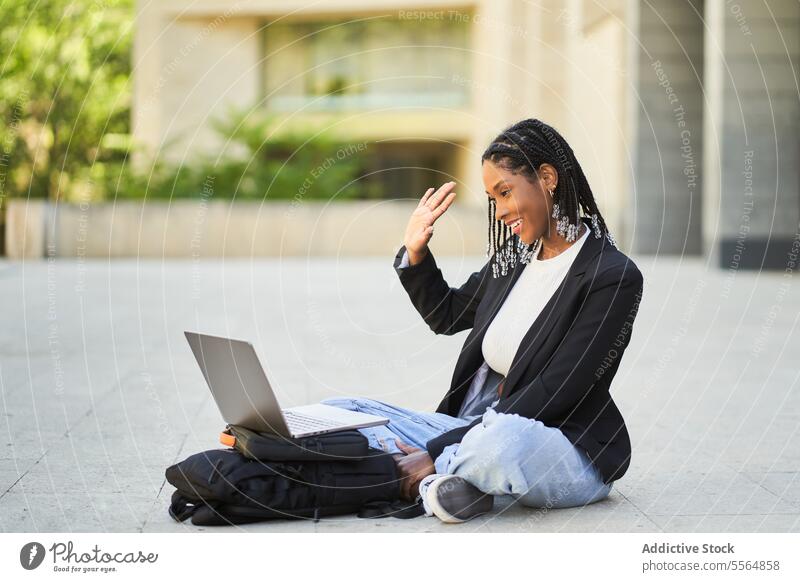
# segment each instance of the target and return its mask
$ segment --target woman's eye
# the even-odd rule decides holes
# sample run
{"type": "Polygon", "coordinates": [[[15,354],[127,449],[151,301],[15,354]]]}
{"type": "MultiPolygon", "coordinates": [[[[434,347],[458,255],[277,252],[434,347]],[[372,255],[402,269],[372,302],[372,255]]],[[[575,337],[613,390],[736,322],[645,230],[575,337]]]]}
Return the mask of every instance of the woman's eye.
{"type": "Polygon", "coordinates": [[[510,193],[510,190],[506,190],[501,192],[501,195],[504,196],[508,193],[510,193]]]}

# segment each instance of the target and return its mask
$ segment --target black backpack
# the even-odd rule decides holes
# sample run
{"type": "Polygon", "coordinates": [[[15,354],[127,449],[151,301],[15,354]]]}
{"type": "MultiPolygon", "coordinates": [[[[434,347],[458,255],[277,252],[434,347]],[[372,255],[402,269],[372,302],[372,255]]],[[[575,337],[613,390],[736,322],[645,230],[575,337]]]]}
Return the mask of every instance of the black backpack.
{"type": "MultiPolygon", "coordinates": [[[[249,458],[236,449],[216,449],[195,454],[166,469],[166,478],[176,489],[172,496],[169,513],[177,521],[191,520],[194,525],[224,525],[249,523],[271,519],[318,519],[325,516],[352,513],[364,518],[391,516],[402,518],[416,517],[424,512],[421,503],[400,500],[400,485],[395,461],[391,454],[368,447],[358,452],[367,454],[347,458],[323,453],[319,458],[332,460],[309,460],[308,447],[294,446],[302,460],[271,461],[249,458]]],[[[342,442],[342,433],[331,433],[333,444],[342,442]]],[[[263,435],[268,439],[287,438],[263,435]]],[[[351,448],[353,439],[344,439],[351,448]]],[[[262,448],[268,452],[274,445],[262,448]]],[[[324,443],[326,437],[316,437],[324,443]]],[[[337,450],[332,445],[327,451],[337,450]]],[[[322,444],[319,451],[327,450],[322,444]]]]}

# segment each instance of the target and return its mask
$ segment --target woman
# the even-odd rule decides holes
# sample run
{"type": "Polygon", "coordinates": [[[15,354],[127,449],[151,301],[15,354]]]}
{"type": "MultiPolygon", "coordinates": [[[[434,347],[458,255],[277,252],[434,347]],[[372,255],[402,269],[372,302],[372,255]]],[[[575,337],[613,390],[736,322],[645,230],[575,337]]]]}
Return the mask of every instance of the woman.
{"type": "Polygon", "coordinates": [[[459,288],[448,287],[428,247],[436,221],[455,199],[454,182],[427,191],[412,214],[394,266],[415,308],[435,333],[449,335],[471,328],[458,359],[450,388],[434,413],[417,412],[370,399],[332,398],[324,403],[391,418],[388,425],[362,430],[372,445],[394,453],[402,479],[402,495],[409,500],[421,495],[426,511],[447,522],[462,522],[491,510],[494,495],[510,494],[524,505],[535,507],[571,507],[603,500],[629,466],[631,447],[624,421],[608,390],[630,339],[643,287],[643,277],[633,261],[619,251],[597,207],[587,180],[569,145],[555,129],[537,119],[526,119],[507,128],[493,140],[482,156],[482,176],[489,203],[489,261],[459,288]]]}

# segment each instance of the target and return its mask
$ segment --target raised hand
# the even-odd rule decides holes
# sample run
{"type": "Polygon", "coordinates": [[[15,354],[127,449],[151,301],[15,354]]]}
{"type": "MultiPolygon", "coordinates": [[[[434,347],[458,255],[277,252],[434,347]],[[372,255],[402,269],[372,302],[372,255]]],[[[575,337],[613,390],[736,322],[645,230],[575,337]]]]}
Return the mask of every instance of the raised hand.
{"type": "Polygon", "coordinates": [[[405,232],[404,243],[409,255],[409,262],[413,265],[422,260],[427,252],[427,246],[434,232],[434,223],[449,207],[457,194],[453,191],[456,184],[453,180],[442,185],[438,190],[434,191],[434,188],[429,188],[420,200],[410,218],[405,232]]]}

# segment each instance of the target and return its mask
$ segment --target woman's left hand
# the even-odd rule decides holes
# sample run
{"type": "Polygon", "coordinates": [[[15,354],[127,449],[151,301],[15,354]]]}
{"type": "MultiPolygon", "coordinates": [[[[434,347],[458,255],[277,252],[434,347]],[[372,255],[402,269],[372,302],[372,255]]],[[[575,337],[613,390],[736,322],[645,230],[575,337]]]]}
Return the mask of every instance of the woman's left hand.
{"type": "Polygon", "coordinates": [[[406,455],[396,459],[401,485],[401,498],[412,501],[417,498],[419,482],[425,477],[434,473],[435,469],[433,461],[427,451],[408,445],[398,439],[394,439],[398,447],[406,455]]]}

